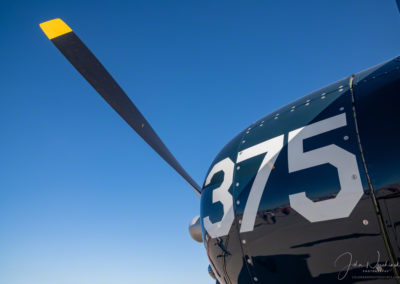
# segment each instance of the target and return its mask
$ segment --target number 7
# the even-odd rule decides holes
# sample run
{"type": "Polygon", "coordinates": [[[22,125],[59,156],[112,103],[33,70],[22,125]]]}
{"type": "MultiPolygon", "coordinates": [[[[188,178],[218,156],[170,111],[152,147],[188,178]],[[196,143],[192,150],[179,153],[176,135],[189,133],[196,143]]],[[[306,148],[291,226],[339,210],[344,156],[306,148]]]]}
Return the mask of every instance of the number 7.
{"type": "Polygon", "coordinates": [[[255,220],[261,198],[274,163],[283,147],[284,141],[284,134],[271,139],[248,148],[240,152],[239,152],[236,163],[238,163],[267,152],[259,168],[255,179],[250,191],[248,199],[245,208],[242,222],[240,230],[241,233],[251,231],[254,229],[255,220]]]}

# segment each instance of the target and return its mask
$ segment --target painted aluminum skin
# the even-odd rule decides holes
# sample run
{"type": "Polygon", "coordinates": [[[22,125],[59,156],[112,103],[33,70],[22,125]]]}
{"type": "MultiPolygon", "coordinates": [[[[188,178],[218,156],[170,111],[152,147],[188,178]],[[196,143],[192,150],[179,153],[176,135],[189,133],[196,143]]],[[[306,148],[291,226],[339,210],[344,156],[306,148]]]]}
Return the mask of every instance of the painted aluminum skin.
{"type": "MultiPolygon", "coordinates": [[[[352,76],[341,80],[302,98],[257,121],[244,130],[225,146],[212,163],[207,176],[218,163],[228,158],[234,163],[232,182],[224,198],[230,202],[219,202],[215,192],[229,175],[225,172],[217,170],[210,180],[204,183],[201,198],[201,211],[200,218],[204,243],[214,274],[220,283],[383,283],[396,283],[396,263],[400,256],[400,148],[397,140],[400,136],[400,117],[398,110],[400,103],[400,62],[397,58],[352,76]],[[244,216],[257,175],[266,153],[240,162],[240,156],[247,148],[283,135],[283,145],[275,160],[270,163],[271,170],[261,196],[253,227],[244,216]],[[318,134],[305,137],[300,150],[304,156],[313,151],[321,162],[308,165],[299,170],[293,170],[299,159],[293,158],[294,140],[289,143],[290,133],[295,130],[306,126],[314,127],[318,134]],[[218,224],[227,219],[229,231],[218,235],[206,230],[205,219],[210,223],[218,224]],[[354,162],[348,172],[349,163],[340,160],[340,155],[325,157],[321,149],[334,149],[354,162]],[[341,126],[323,130],[317,129],[322,121],[333,121],[341,118],[341,126]],[[309,200],[309,204],[302,202],[294,208],[295,200],[302,191],[309,200]],[[228,208],[223,207],[231,204],[234,218],[229,229],[228,208]],[[308,215],[298,207],[302,205],[317,208],[308,215]],[[360,187],[359,195],[354,189],[358,183],[360,187]],[[355,185],[345,189],[345,182],[355,185]],[[247,230],[243,229],[245,223],[253,229],[247,230]],[[330,199],[335,206],[328,206],[330,199]]],[[[296,134],[306,133],[306,127],[296,134]]]]}

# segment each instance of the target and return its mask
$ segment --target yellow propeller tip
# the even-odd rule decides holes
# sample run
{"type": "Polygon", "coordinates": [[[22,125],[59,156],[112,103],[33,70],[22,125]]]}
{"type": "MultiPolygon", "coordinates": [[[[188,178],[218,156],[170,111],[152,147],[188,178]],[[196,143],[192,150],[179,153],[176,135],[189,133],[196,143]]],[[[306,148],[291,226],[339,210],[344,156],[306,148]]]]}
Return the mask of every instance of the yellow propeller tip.
{"type": "Polygon", "coordinates": [[[40,24],[40,27],[46,35],[50,40],[52,39],[60,36],[67,33],[72,32],[72,29],[62,20],[58,18],[48,21],[44,22],[40,24]]]}

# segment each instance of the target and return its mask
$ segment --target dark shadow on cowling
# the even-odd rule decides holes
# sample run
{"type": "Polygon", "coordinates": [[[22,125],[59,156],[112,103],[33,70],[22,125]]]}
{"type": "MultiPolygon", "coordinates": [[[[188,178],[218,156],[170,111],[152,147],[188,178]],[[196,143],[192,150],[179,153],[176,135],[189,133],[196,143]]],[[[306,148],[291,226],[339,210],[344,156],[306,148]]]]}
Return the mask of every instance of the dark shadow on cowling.
{"type": "Polygon", "coordinates": [[[328,242],[332,242],[340,240],[350,239],[352,238],[371,237],[375,237],[381,235],[379,234],[364,234],[354,233],[356,234],[352,234],[335,237],[323,239],[315,241],[297,245],[293,246],[291,246],[291,248],[308,247],[310,247],[319,244],[328,242]]]}
{"type": "MultiPolygon", "coordinates": [[[[314,277],[311,273],[308,267],[307,260],[310,256],[309,254],[302,254],[300,255],[276,255],[257,257],[252,258],[252,262],[248,266],[250,270],[252,278],[257,277],[257,283],[280,283],[284,284],[289,283],[325,283],[357,283],[367,281],[372,281],[378,283],[386,282],[384,283],[390,283],[389,279],[394,275],[390,267],[385,267],[381,272],[373,269],[368,269],[364,267],[355,267],[344,274],[343,268],[338,268],[338,271],[319,275],[314,277]]],[[[248,283],[248,274],[249,272],[244,265],[239,276],[238,283],[248,283]]],[[[373,263],[369,267],[376,267],[377,263],[373,263]]],[[[386,264],[382,263],[379,265],[383,266],[386,264]]],[[[394,282],[394,278],[392,278],[393,284],[394,282]]]]}

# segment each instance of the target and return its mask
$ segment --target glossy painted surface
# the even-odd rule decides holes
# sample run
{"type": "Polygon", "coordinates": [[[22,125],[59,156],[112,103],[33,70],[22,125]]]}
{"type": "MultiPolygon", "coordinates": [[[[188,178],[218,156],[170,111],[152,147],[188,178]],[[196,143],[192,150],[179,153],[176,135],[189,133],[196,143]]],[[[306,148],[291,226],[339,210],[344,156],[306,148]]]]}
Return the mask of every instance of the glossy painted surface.
{"type": "Polygon", "coordinates": [[[261,119],[241,132],[217,156],[209,169],[228,157],[234,164],[233,180],[228,193],[233,202],[234,220],[228,234],[212,238],[204,227],[204,218],[208,217],[213,224],[219,222],[224,216],[223,203],[213,200],[213,192],[223,183],[224,175],[222,171],[214,175],[202,192],[200,217],[204,242],[212,268],[220,283],[320,283],[338,282],[351,283],[365,281],[372,283],[395,283],[388,253],[384,240],[373,200],[365,168],[368,171],[382,211],[391,247],[398,259],[400,248],[400,203],[400,164],[398,160],[400,149],[397,145],[397,138],[400,134],[400,118],[397,113],[400,97],[396,94],[400,87],[399,61],[395,60],[356,75],[352,94],[350,76],[308,95],[261,119]],[[327,156],[321,152],[321,163],[306,165],[303,170],[290,171],[289,163],[294,163],[289,154],[288,133],[305,126],[313,125],[340,117],[345,119],[344,125],[323,131],[303,141],[303,152],[307,153],[332,146],[356,161],[350,171],[338,170],[349,165],[326,162],[336,158],[327,156]],[[261,197],[255,218],[254,228],[246,231],[241,229],[244,215],[260,165],[266,153],[241,161],[238,157],[250,147],[283,135],[283,146],[273,164],[261,197]],[[330,200],[336,205],[328,211],[328,206],[320,206],[321,216],[344,210],[346,199],[341,203],[335,202],[339,192],[346,194],[341,180],[358,180],[363,193],[361,199],[349,193],[348,198],[356,200],[346,216],[318,222],[306,218],[304,213],[294,210],[289,196],[303,192],[313,205],[330,200]],[[362,147],[359,146],[353,107],[353,98],[362,147]],[[361,147],[364,151],[365,165],[362,158],[361,147]]]}
{"type": "Polygon", "coordinates": [[[397,262],[400,257],[400,162],[400,148],[398,143],[400,136],[400,115],[399,111],[400,101],[400,58],[388,62],[360,73],[356,77],[354,89],[356,110],[358,121],[361,141],[372,186],[375,192],[385,223],[390,241],[397,262]]]}
{"type": "MultiPolygon", "coordinates": [[[[234,225],[232,226],[228,236],[217,238],[212,238],[206,233],[203,227],[203,238],[207,251],[211,266],[214,271],[214,273],[220,283],[239,283],[239,278],[242,283],[251,283],[250,276],[246,273],[242,273],[242,270],[245,269],[245,264],[241,250],[238,231],[236,221],[234,221],[234,225]]],[[[211,221],[217,221],[222,218],[223,211],[221,204],[216,204],[213,206],[209,206],[212,202],[212,191],[221,184],[224,176],[221,172],[214,176],[209,186],[202,192],[201,199],[201,211],[200,218],[202,226],[203,226],[202,217],[206,215],[210,216],[211,221]]],[[[237,152],[237,148],[241,138],[242,134],[240,134],[226,145],[214,160],[213,165],[227,157],[231,158],[232,161],[236,160],[237,152]]]]}

